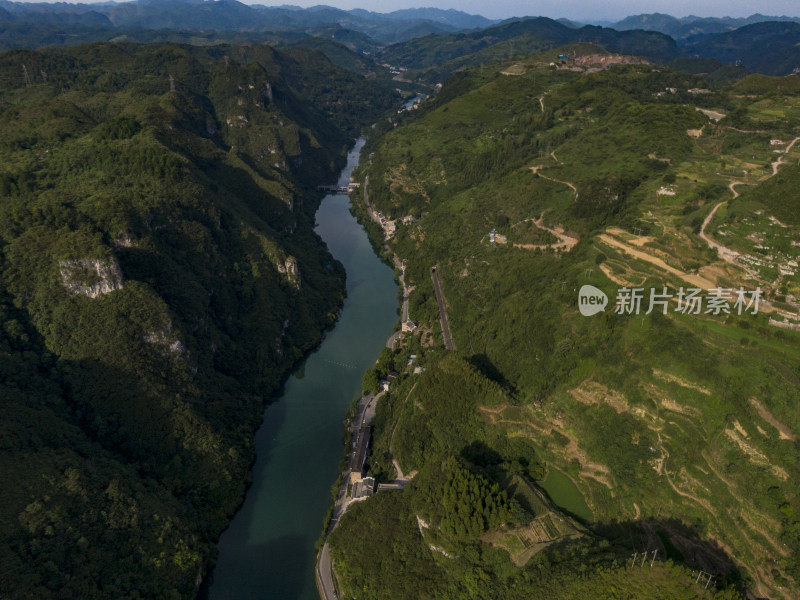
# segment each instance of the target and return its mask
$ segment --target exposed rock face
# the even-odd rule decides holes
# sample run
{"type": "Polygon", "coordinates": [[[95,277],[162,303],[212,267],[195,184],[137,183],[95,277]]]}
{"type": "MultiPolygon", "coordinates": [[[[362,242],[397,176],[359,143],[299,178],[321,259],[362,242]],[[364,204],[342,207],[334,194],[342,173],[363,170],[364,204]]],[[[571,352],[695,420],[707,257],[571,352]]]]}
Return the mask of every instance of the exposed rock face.
{"type": "Polygon", "coordinates": [[[115,249],[137,247],[138,245],[128,233],[124,233],[112,241],[112,244],[115,249]]]}
{"type": "Polygon", "coordinates": [[[146,332],[143,339],[148,343],[160,347],[159,353],[163,356],[170,354],[176,354],[181,355],[185,353],[185,347],[180,340],[175,339],[172,335],[172,322],[169,322],[164,331],[154,331],[146,332]]]}
{"type": "Polygon", "coordinates": [[[292,284],[295,289],[300,289],[301,281],[297,260],[297,259],[291,256],[285,260],[284,264],[278,263],[277,266],[278,271],[286,275],[288,281],[292,284]]]}
{"type": "Polygon", "coordinates": [[[71,295],[83,295],[93,298],[124,288],[121,270],[116,260],[109,260],[86,258],[82,259],[64,260],[59,261],[59,267],[63,285],[71,295]]]}

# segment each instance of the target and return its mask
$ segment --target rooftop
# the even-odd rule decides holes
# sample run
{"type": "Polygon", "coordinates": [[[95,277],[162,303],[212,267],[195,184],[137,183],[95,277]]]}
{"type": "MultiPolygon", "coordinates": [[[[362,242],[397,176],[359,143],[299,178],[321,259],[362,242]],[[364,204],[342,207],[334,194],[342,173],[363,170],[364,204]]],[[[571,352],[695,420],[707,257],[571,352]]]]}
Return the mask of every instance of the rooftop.
{"type": "Polygon", "coordinates": [[[375,494],[375,479],[371,477],[365,477],[353,485],[351,496],[354,499],[358,499],[370,497],[375,494]]]}
{"type": "Polygon", "coordinates": [[[356,472],[363,472],[364,467],[366,460],[371,434],[371,427],[361,427],[357,433],[356,446],[354,453],[351,456],[349,466],[351,471],[356,472]]]}

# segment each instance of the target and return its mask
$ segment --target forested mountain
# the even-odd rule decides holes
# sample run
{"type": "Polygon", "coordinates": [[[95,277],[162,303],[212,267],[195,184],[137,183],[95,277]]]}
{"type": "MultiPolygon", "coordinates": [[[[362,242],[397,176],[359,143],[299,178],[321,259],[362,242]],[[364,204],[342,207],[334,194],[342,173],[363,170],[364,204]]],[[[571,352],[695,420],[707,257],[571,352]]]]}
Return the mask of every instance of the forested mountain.
{"type": "MultiPolygon", "coordinates": [[[[286,45],[306,43],[309,47],[320,47],[320,38],[336,42],[360,54],[367,63],[378,57],[379,62],[426,72],[413,74],[415,80],[428,84],[439,83],[458,70],[569,43],[599,43],[612,52],[643,57],[655,62],[667,62],[683,56],[718,59],[724,63],[737,63],[752,71],[776,75],[788,74],[800,65],[795,50],[800,37],[794,28],[798,18],[755,15],[742,19],[685,17],[680,19],[659,13],[631,16],[607,28],[539,17],[514,18],[499,22],[459,11],[424,8],[379,13],[361,9],[345,10],[323,5],[304,9],[298,7],[249,5],[233,0],[138,0],[120,3],[86,4],[13,2],[4,0],[0,2],[0,49],[29,48],[57,44],[76,44],[97,41],[165,42],[204,45],[217,43],[286,45]]],[[[337,53],[328,46],[322,49],[338,64],[353,66],[355,61],[336,62],[337,53]]],[[[370,66],[362,73],[377,71],[370,66]]]]}
{"type": "Polygon", "coordinates": [[[730,32],[712,36],[701,36],[694,40],[687,40],[684,49],[687,54],[712,58],[728,63],[740,64],[751,71],[768,75],[786,75],[800,69],[800,22],[765,22],[745,26],[730,32]]]}
{"type": "Polygon", "coordinates": [[[624,30],[638,29],[663,32],[676,40],[685,56],[719,60],[726,65],[736,65],[749,71],[771,75],[787,75],[800,68],[800,55],[797,50],[800,39],[800,17],[768,17],[757,13],[746,18],[702,18],[691,16],[678,19],[667,15],[659,13],[629,17],[613,25],[613,29],[624,30]]]}
{"type": "Polygon", "coordinates": [[[669,61],[680,55],[674,40],[663,34],[655,32],[635,31],[619,32],[611,29],[587,25],[577,29],[545,17],[514,20],[482,30],[448,35],[425,36],[387,47],[379,55],[381,60],[393,65],[400,65],[411,69],[426,70],[419,75],[424,81],[441,82],[449,75],[461,69],[495,61],[515,55],[523,55],[569,43],[591,43],[600,44],[612,51],[630,55],[642,56],[657,61],[669,61]]]}
{"type": "Polygon", "coordinates": [[[19,31],[8,32],[0,43],[8,48],[36,47],[50,45],[73,45],[89,41],[110,40],[117,42],[161,43],[188,44],[196,46],[206,46],[218,44],[243,45],[264,44],[279,48],[300,47],[321,51],[335,64],[360,75],[388,80],[392,77],[387,69],[377,64],[371,55],[375,48],[375,42],[363,34],[334,25],[325,26],[299,31],[294,30],[277,32],[273,31],[250,32],[244,31],[205,32],[186,30],[142,29],[128,30],[121,34],[118,30],[77,27],[59,28],[26,26],[19,31]]]}
{"type": "Polygon", "coordinates": [[[630,16],[610,26],[620,31],[624,30],[639,29],[651,31],[658,31],[676,39],[679,43],[696,36],[724,33],[752,24],[766,22],[796,22],[800,21],[800,17],[770,16],[755,14],[745,18],[719,17],[698,17],[692,15],[680,18],[658,13],[630,16]]]}
{"type": "Polygon", "coordinates": [[[417,69],[442,65],[504,42],[507,53],[528,54],[534,51],[574,42],[585,42],[602,44],[612,51],[644,56],[656,60],[670,60],[678,56],[678,49],[674,40],[660,33],[637,31],[622,32],[589,25],[576,29],[545,17],[515,20],[478,31],[441,36],[428,36],[393,45],[385,49],[380,56],[389,63],[417,69]]]}
{"type": "Polygon", "coordinates": [[[800,112],[797,77],[750,76],[713,92],[705,78],[651,64],[629,64],[594,47],[572,45],[460,72],[450,78],[436,96],[368,140],[369,161],[358,173],[373,208],[397,227],[372,222],[362,202],[355,205],[375,239],[402,268],[412,316],[420,324],[398,351],[381,362],[404,372],[377,405],[369,469],[382,481],[405,479],[403,491],[386,491],[348,510],[331,536],[331,552],[344,597],[385,599],[430,598],[796,598],[800,592],[800,523],[798,519],[800,342],[797,202],[800,112]],[[580,314],[579,293],[586,284],[602,291],[608,302],[591,317],[580,314]],[[764,294],[758,311],[735,309],[733,291],[759,290],[764,294]],[[702,310],[689,310],[679,295],[703,290],[702,310]],[[626,292],[642,292],[641,310],[625,303],[626,292]],[[404,369],[410,353],[424,370],[404,369]],[[715,309],[714,290],[729,297],[715,309]]]}
{"type": "Polygon", "coordinates": [[[359,129],[382,115],[396,101],[390,92],[332,64],[320,53],[301,48],[280,52],[266,46],[200,48],[174,45],[99,44],[60,49],[8,52],[0,55],[0,305],[0,470],[5,486],[0,498],[0,596],[11,598],[192,598],[215,554],[214,543],[243,496],[253,455],[253,435],[261,419],[264,400],[278,387],[286,370],[332,325],[344,294],[343,271],[313,232],[318,184],[332,181],[359,129]]]}
{"type": "Polygon", "coordinates": [[[0,496],[0,598],[192,598],[214,562],[216,540],[244,496],[264,401],[335,320],[345,292],[343,271],[313,231],[319,183],[331,183],[353,138],[368,132],[353,208],[390,264],[401,265],[413,322],[363,380],[375,392],[382,377],[399,372],[376,409],[368,469],[380,482],[401,482],[349,508],[329,540],[342,597],[382,600],[579,598],[796,598],[800,592],[800,445],[800,321],[800,218],[800,117],[798,23],[713,21],[678,20],[662,15],[632,18],[612,29],[539,18],[512,19],[499,24],[457,11],[417,9],[384,14],[327,7],[254,7],[232,0],[143,0],[115,5],[1,3],[0,64],[0,472],[7,484],[0,496]],[[577,294],[587,284],[609,301],[594,317],[580,313],[577,294]],[[437,91],[410,110],[401,112],[396,88],[437,91]],[[736,312],[736,292],[763,294],[755,312],[736,312]],[[686,289],[718,294],[694,312],[687,309],[686,289]]]}
{"type": "MultiPolygon", "coordinates": [[[[445,10],[431,7],[419,8],[402,9],[380,15],[385,18],[401,21],[405,20],[422,19],[442,24],[451,28],[462,29],[471,29],[484,28],[495,24],[497,20],[491,20],[482,16],[470,14],[453,9],[449,9],[445,10]]],[[[353,10],[352,13],[360,14],[367,13],[367,16],[375,16],[377,13],[372,13],[353,10]]]]}
{"type": "MultiPolygon", "coordinates": [[[[377,54],[381,61],[414,70],[410,77],[425,83],[440,83],[457,71],[570,43],[597,43],[612,52],[642,57],[654,62],[663,63],[682,58],[701,58],[718,60],[724,65],[735,65],[749,71],[773,75],[788,75],[800,66],[800,57],[796,51],[800,40],[800,24],[789,18],[777,18],[774,22],[758,15],[742,20],[728,19],[705,19],[702,26],[696,21],[656,14],[629,18],[609,28],[593,26],[573,27],[544,17],[516,19],[476,31],[424,36],[388,46],[377,54]]],[[[735,73],[719,73],[721,79],[729,78],[735,73]]]]}
{"type": "Polygon", "coordinates": [[[204,32],[279,32],[292,31],[299,32],[336,25],[370,37],[373,44],[394,43],[433,33],[446,33],[489,26],[495,22],[483,17],[453,10],[427,9],[412,9],[383,13],[357,9],[347,11],[327,6],[316,6],[306,9],[283,6],[249,5],[233,0],[137,0],[129,2],[96,4],[32,3],[3,0],[0,4],[0,34],[9,48],[12,41],[23,43],[62,43],[44,41],[69,27],[92,40],[110,40],[115,35],[143,30],[170,30],[204,32]]]}

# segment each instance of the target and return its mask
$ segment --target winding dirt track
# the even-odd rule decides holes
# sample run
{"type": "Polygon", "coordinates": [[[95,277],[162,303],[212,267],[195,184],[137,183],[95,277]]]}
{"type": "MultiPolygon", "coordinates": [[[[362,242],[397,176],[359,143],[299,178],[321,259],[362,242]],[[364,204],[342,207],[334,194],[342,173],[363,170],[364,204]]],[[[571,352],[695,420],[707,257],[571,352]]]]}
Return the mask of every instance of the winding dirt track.
{"type": "Polygon", "coordinates": [[[539,172],[543,168],[547,168],[544,164],[530,167],[530,170],[536,175],[545,179],[568,186],[574,193],[576,200],[578,197],[578,191],[575,185],[570,182],[561,180],[551,177],[545,175],[539,172]]]}
{"type": "Polygon", "coordinates": [[[604,243],[620,250],[634,257],[649,263],[678,277],[696,287],[707,290],[716,287],[716,284],[708,280],[701,276],[687,273],[669,265],[661,259],[645,252],[638,250],[631,246],[604,233],[598,237],[604,243]]]}
{"type": "MultiPolygon", "coordinates": [[[[718,202],[704,220],[699,233],[699,237],[706,242],[710,248],[716,249],[720,258],[739,267],[743,266],[735,260],[741,255],[737,252],[724,246],[709,236],[706,232],[706,228],[720,207],[728,201],[718,202]]],[[[800,137],[796,137],[786,147],[779,158],[771,164],[772,169],[772,173],[757,183],[760,183],[777,175],[780,166],[785,164],[785,159],[788,154],[796,143],[800,141],[800,137]]],[[[734,188],[738,185],[745,185],[747,182],[739,181],[731,181],[728,186],[732,194],[734,199],[738,197],[740,193],[734,188]]]]}
{"type": "MultiPolygon", "coordinates": [[[[742,266],[735,261],[740,254],[733,250],[724,246],[706,234],[706,228],[720,207],[728,200],[717,203],[704,220],[699,233],[699,237],[706,242],[709,247],[717,250],[719,258],[737,266],[742,266]]],[[[739,182],[732,182],[729,186],[734,194],[734,198],[739,195],[732,186],[739,182]]]]}
{"type": "Polygon", "coordinates": [[[800,137],[796,137],[790,143],[783,152],[777,161],[772,162],[772,176],[777,175],[778,169],[784,162],[785,157],[786,157],[796,143],[800,141],[800,137]]]}
{"type": "MultiPolygon", "coordinates": [[[[397,480],[407,481],[413,478],[416,473],[416,470],[408,474],[404,474],[394,454],[393,445],[395,434],[401,418],[399,416],[392,430],[389,443],[389,451],[392,456],[392,462],[396,472],[397,480]]],[[[407,403],[418,383],[415,383],[405,398],[404,403],[407,403]]]]}
{"type": "Polygon", "coordinates": [[[552,244],[535,244],[513,243],[514,247],[532,250],[539,249],[548,249],[561,250],[569,252],[579,241],[577,238],[571,237],[565,234],[563,227],[559,226],[555,228],[549,228],[543,224],[543,216],[538,219],[525,219],[519,223],[529,222],[533,222],[535,226],[554,235],[559,241],[552,244]]]}

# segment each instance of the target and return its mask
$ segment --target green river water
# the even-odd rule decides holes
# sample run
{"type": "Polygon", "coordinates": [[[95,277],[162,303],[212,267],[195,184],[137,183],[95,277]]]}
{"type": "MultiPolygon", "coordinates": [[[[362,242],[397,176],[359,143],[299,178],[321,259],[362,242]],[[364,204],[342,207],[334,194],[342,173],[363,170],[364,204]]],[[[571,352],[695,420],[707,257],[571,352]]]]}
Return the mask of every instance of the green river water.
{"type": "MultiPolygon", "coordinates": [[[[338,475],[338,464],[343,456],[342,433],[347,407],[360,393],[362,372],[372,366],[398,318],[397,286],[391,269],[376,256],[364,231],[349,211],[348,195],[338,194],[325,197],[317,213],[317,232],[327,244],[334,257],[344,264],[347,274],[347,295],[340,318],[334,329],[328,332],[319,348],[308,356],[286,383],[280,395],[266,409],[264,421],[256,436],[257,459],[253,471],[253,483],[240,510],[221,538],[217,565],[203,594],[211,600],[316,600],[318,596],[314,578],[315,555],[314,544],[320,535],[325,515],[332,502],[330,490],[338,475]]],[[[358,159],[363,141],[358,141],[338,182],[345,185],[358,159]]],[[[360,200],[360,194],[353,194],[353,201],[360,200]]]]}

